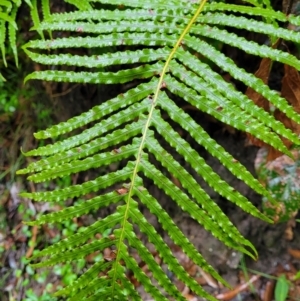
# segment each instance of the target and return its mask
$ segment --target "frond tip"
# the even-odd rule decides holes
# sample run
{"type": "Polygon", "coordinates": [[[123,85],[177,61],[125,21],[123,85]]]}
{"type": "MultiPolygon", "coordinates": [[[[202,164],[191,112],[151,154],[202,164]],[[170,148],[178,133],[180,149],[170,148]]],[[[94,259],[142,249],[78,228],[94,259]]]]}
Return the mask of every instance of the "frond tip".
{"type": "Polygon", "coordinates": [[[56,293],[57,296],[66,296],[71,300],[96,300],[106,298],[110,300],[143,300],[129,279],[129,272],[143,285],[145,291],[155,300],[185,300],[146,246],[151,242],[164,266],[196,294],[210,300],[215,300],[182,267],[163,238],[142,214],[141,207],[146,207],[177,246],[196,264],[222,284],[228,285],[213,267],[205,260],[164,209],[159,199],[152,194],[149,183],[153,185],[200,225],[229,247],[257,259],[258,254],[252,243],[244,238],[207,192],[197,181],[199,176],[217,193],[255,217],[270,222],[255,206],[210,167],[197,151],[197,145],[202,146],[234,175],[258,193],[275,203],[270,194],[253,176],[249,171],[221,146],[189,115],[180,108],[180,98],[199,110],[233,127],[246,132],[286,154],[291,155],[282,138],[300,144],[299,137],[273,116],[259,107],[211,68],[212,63],[259,93],[294,122],[300,123],[300,117],[284,98],[273,91],[258,78],[242,69],[213,45],[217,43],[228,44],[250,54],[271,59],[300,69],[300,61],[291,54],[249,41],[230,31],[234,28],[267,34],[271,39],[280,38],[295,42],[300,42],[300,33],[280,28],[280,24],[290,18],[296,24],[296,19],[267,8],[217,3],[206,4],[204,0],[198,5],[195,1],[125,0],[70,1],[79,10],[62,14],[51,14],[47,0],[44,0],[42,9],[45,20],[40,22],[35,13],[35,28],[43,38],[43,30],[63,33],[53,37],[65,37],[29,41],[23,48],[30,58],[38,63],[56,67],[27,75],[26,80],[34,79],[67,82],[106,84],[127,83],[127,91],[76,117],[35,134],[36,139],[54,138],[77,131],[69,137],[25,153],[26,156],[43,156],[17,173],[29,174],[28,179],[34,182],[42,182],[90,170],[100,173],[93,179],[61,189],[22,194],[36,201],[60,202],[81,197],[84,201],[56,212],[41,216],[28,224],[60,223],[67,219],[83,216],[111,206],[112,212],[76,233],[35,254],[31,260],[43,259],[33,265],[37,267],[51,266],[61,262],[74,261],[107,248],[112,253],[91,266],[72,284],[56,293]],[[139,262],[144,262],[149,269],[150,277],[140,268],[139,262]],[[189,133],[190,139],[176,132],[177,127],[189,133]],[[109,237],[103,237],[102,233],[109,229],[113,232],[109,237]],[[115,172],[107,167],[113,163],[118,166],[115,172]],[[171,175],[179,181],[178,186],[170,180],[171,175]],[[132,257],[130,252],[135,252],[138,258],[132,257]],[[98,3],[103,4],[102,9],[97,9],[98,3]],[[146,243],[140,240],[140,231],[146,243]],[[185,161],[183,166],[178,158],[185,161]],[[80,52],[72,50],[80,47],[80,52]]]}

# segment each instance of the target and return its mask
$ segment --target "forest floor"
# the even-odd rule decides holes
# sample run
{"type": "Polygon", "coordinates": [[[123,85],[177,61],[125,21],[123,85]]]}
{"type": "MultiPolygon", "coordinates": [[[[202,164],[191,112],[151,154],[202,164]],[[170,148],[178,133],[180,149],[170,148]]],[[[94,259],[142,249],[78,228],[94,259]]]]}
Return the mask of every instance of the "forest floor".
{"type": "MultiPolygon", "coordinates": [[[[31,256],[35,250],[42,248],[65,236],[76,232],[80,226],[90,222],[90,220],[77,219],[58,227],[47,225],[40,228],[27,226],[21,222],[31,220],[41,213],[56,210],[60,208],[46,204],[34,203],[19,196],[19,192],[25,190],[35,191],[46,187],[26,183],[25,177],[16,177],[15,173],[17,169],[24,167],[28,163],[20,151],[21,146],[26,150],[37,146],[32,135],[38,122],[28,110],[24,109],[12,116],[1,115],[0,131],[0,165],[2,169],[0,173],[0,301],[41,301],[60,300],[50,296],[52,292],[60,286],[70,284],[75,278],[74,272],[80,273],[84,268],[85,260],[79,262],[75,265],[68,264],[63,267],[57,266],[53,270],[45,269],[35,270],[31,268],[26,258],[31,256]]],[[[164,207],[172,216],[174,220],[182,230],[191,240],[207,260],[225,279],[232,286],[232,290],[223,287],[198,267],[194,266],[192,262],[175,246],[171,245],[171,249],[188,272],[208,291],[220,300],[248,301],[253,300],[271,301],[275,299],[275,290],[283,289],[287,284],[289,288],[289,296],[287,300],[300,300],[300,284],[295,278],[300,268],[300,226],[293,217],[289,222],[270,225],[247,214],[232,204],[210,191],[211,196],[228,216],[246,238],[250,240],[258,250],[259,259],[255,261],[227,248],[187,216],[178,211],[174,210],[171,204],[165,202],[164,207]]],[[[254,173],[254,162],[257,151],[256,147],[246,145],[246,137],[239,133],[225,128],[211,121],[205,121],[211,135],[215,139],[238,160],[254,173]]],[[[205,156],[207,163],[234,188],[240,191],[257,206],[261,208],[261,197],[233,176],[213,158],[205,156]]],[[[179,283],[175,283],[185,295],[188,300],[201,300],[194,297],[193,293],[179,283]]],[[[132,276],[128,276],[139,290],[139,285],[132,276]]],[[[66,181],[77,182],[76,176],[66,181]]],[[[144,293],[143,300],[152,300],[144,293]]],[[[61,181],[60,187],[69,184],[61,181]]],[[[87,263],[95,258],[86,258],[87,263]]],[[[147,274],[147,266],[143,269],[147,274]]],[[[151,221],[155,226],[157,221],[151,221]]],[[[168,236],[164,239],[169,242],[168,236]]],[[[276,299],[282,301],[286,299],[276,299]]]]}

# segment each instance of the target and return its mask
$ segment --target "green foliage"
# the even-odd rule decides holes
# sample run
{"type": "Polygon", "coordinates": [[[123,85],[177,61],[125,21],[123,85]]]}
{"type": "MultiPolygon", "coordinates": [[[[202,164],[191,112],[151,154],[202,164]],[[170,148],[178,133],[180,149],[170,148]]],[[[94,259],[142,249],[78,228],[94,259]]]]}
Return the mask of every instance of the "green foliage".
{"type": "Polygon", "coordinates": [[[47,16],[44,21],[35,23],[35,28],[39,33],[60,31],[63,37],[30,41],[22,48],[35,62],[51,66],[51,70],[35,72],[27,76],[26,80],[33,79],[102,84],[129,83],[134,86],[124,93],[95,107],[79,116],[34,134],[37,139],[54,138],[78,130],[72,136],[25,153],[26,156],[43,156],[40,160],[32,163],[18,174],[32,173],[28,180],[39,182],[55,179],[91,169],[98,170],[114,162],[123,162],[119,169],[83,183],[52,191],[28,193],[22,195],[37,201],[59,202],[97,192],[99,195],[87,201],[38,218],[27,224],[59,223],[116,204],[116,210],[111,214],[78,232],[35,254],[31,259],[44,258],[33,265],[39,267],[50,266],[60,262],[76,261],[94,252],[112,248],[114,256],[108,259],[103,258],[78,278],[75,282],[58,292],[56,296],[65,295],[71,300],[97,300],[106,298],[110,300],[142,300],[126,276],[129,270],[155,300],[185,300],[138,237],[137,229],[145,235],[169,269],[196,294],[211,300],[216,300],[207,293],[185,271],[162,238],[145,218],[138,207],[142,203],[156,217],[170,237],[195,263],[222,283],[227,284],[198,252],[151,193],[148,186],[149,181],[162,190],[184,211],[226,245],[255,258],[257,254],[253,244],[243,237],[222,211],[196,181],[195,174],[201,176],[212,189],[247,212],[266,221],[271,221],[242,195],[235,190],[214,171],[188,142],[175,131],[174,123],[187,131],[197,144],[202,146],[235,175],[256,191],[274,203],[272,196],[249,172],[223,148],[194,120],[179,107],[179,98],[196,108],[235,128],[249,133],[286,154],[291,154],[281,140],[281,136],[299,145],[299,138],[271,115],[256,105],[210,67],[213,64],[262,95],[294,121],[300,123],[300,117],[284,99],[253,75],[240,68],[228,57],[214,47],[215,43],[229,44],[248,53],[300,68],[300,61],[291,54],[249,41],[232,32],[231,27],[269,35],[270,40],[280,38],[300,43],[300,34],[280,27],[280,22],[299,23],[299,18],[272,11],[268,1],[247,1],[254,6],[202,1],[200,5],[194,1],[134,0],[94,0],[85,5],[80,1],[72,1],[81,10],[60,14],[48,14],[47,1],[43,1],[43,9],[47,16]],[[152,279],[141,270],[136,260],[128,254],[133,248],[152,273],[152,279]],[[113,228],[112,236],[95,239],[95,235],[113,228]],[[177,161],[178,155],[190,166],[192,172],[177,161]],[[169,179],[171,174],[180,181],[180,188],[169,179]],[[74,54],[76,48],[86,49],[85,55],[74,54]]]}
{"type": "Polygon", "coordinates": [[[284,301],[286,300],[288,295],[289,289],[290,284],[286,278],[286,276],[285,275],[281,275],[278,279],[276,284],[275,291],[275,301],[284,301]]]}
{"type": "MultiPolygon", "coordinates": [[[[22,1],[9,1],[3,0],[0,4],[0,47],[2,55],[2,59],[5,66],[7,66],[6,57],[6,46],[5,44],[7,35],[8,37],[8,42],[12,50],[15,60],[17,66],[18,64],[18,60],[16,42],[16,37],[17,25],[15,21],[18,7],[19,7],[22,1]]],[[[5,81],[4,77],[0,74],[0,81],[5,81]]]]}
{"type": "Polygon", "coordinates": [[[294,160],[291,158],[284,155],[279,157],[273,161],[267,162],[267,150],[263,148],[258,153],[255,166],[260,182],[262,182],[271,194],[274,199],[280,200],[281,204],[279,208],[271,205],[266,197],[264,200],[264,209],[267,214],[275,220],[281,222],[287,221],[295,216],[299,208],[300,184],[298,178],[300,162],[299,157],[299,150],[292,150],[294,160]]]}

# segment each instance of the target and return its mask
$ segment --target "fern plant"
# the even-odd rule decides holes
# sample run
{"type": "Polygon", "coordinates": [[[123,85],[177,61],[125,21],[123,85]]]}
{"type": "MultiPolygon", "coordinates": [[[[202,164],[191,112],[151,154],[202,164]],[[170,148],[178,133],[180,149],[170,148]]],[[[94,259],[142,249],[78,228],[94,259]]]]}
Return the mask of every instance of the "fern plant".
{"type": "MultiPolygon", "coordinates": [[[[21,4],[21,0],[17,1],[11,1],[3,0],[0,4],[0,47],[2,55],[2,59],[5,67],[7,66],[6,57],[6,43],[5,45],[7,33],[8,31],[8,36],[9,44],[12,50],[15,60],[17,66],[18,64],[18,60],[16,42],[16,35],[17,25],[15,21],[17,13],[18,8],[21,4]]],[[[5,78],[0,74],[0,80],[5,82],[5,78]]],[[[27,0],[28,4],[31,4],[29,0],[27,0]]]]}
{"type": "Polygon", "coordinates": [[[176,225],[147,187],[148,179],[161,189],[185,212],[227,246],[256,258],[257,253],[253,244],[243,237],[222,211],[197,182],[194,176],[175,159],[174,153],[180,154],[197,175],[202,177],[212,189],[253,216],[271,222],[255,206],[217,174],[212,169],[190,144],[174,130],[173,123],[177,124],[236,176],[257,192],[272,201],[270,194],[255,178],[177,104],[180,97],[194,107],[235,128],[247,132],[286,154],[291,154],[282,141],[283,137],[299,145],[298,136],[236,89],[211,68],[211,63],[258,92],[295,122],[300,123],[300,117],[287,101],[253,75],[240,68],[214,46],[216,41],[236,47],[248,53],[293,66],[300,71],[300,61],[291,54],[249,41],[231,31],[236,28],[266,34],[273,41],[280,38],[299,44],[300,34],[283,28],[279,24],[290,22],[296,25],[300,24],[300,18],[272,10],[269,1],[248,1],[244,6],[216,2],[181,0],[94,0],[86,2],[91,6],[77,11],[49,15],[33,29],[42,32],[51,32],[52,38],[29,41],[23,48],[31,59],[52,68],[27,75],[26,80],[34,79],[52,81],[102,84],[131,83],[127,91],[76,117],[35,134],[36,139],[56,138],[77,130],[76,134],[25,153],[25,155],[43,157],[17,173],[30,174],[27,179],[34,182],[46,181],[80,172],[107,166],[114,162],[127,162],[123,168],[77,185],[51,191],[27,193],[22,195],[36,201],[59,202],[97,192],[97,196],[84,202],[40,217],[36,220],[26,222],[30,225],[41,225],[45,223],[59,223],[116,204],[116,211],[86,227],[82,231],[36,253],[31,260],[41,259],[32,266],[42,267],[79,259],[111,247],[111,256],[96,263],[84,273],[71,285],[57,292],[56,296],[66,296],[71,300],[142,300],[127,276],[129,270],[155,300],[185,299],[137,236],[137,227],[155,247],[160,257],[172,272],[196,294],[210,300],[214,300],[181,266],[166,243],[140,211],[140,204],[148,208],[171,238],[193,262],[222,283],[227,284],[208,263],[176,225]],[[134,258],[129,256],[132,247],[152,273],[152,279],[145,275],[134,258]],[[96,239],[95,235],[112,228],[112,235],[96,239]],[[168,173],[180,181],[180,188],[170,180],[168,173]],[[85,55],[75,54],[75,48],[87,49],[85,55]],[[56,35],[57,31],[64,33],[61,38],[56,35]],[[153,156],[158,164],[153,164],[153,156]]]}

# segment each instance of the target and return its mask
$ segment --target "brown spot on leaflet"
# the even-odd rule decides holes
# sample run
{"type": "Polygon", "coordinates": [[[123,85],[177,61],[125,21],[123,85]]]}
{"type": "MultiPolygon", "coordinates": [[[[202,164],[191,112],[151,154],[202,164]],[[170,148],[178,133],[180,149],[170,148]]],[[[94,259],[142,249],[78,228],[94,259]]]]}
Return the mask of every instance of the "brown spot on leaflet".
{"type": "Polygon", "coordinates": [[[109,235],[108,237],[110,240],[114,240],[115,239],[115,235],[113,234],[109,235]]]}
{"type": "Polygon", "coordinates": [[[108,262],[112,261],[116,259],[116,253],[113,249],[110,253],[110,254],[103,256],[104,260],[108,262]]]}
{"type": "Polygon", "coordinates": [[[120,195],[125,195],[128,191],[128,189],[124,188],[119,188],[121,189],[117,189],[116,192],[120,195]]]}
{"type": "Polygon", "coordinates": [[[114,149],[112,152],[115,154],[117,154],[121,153],[121,149],[117,148],[119,149],[114,149]]]}
{"type": "Polygon", "coordinates": [[[166,83],[164,82],[162,82],[161,87],[161,89],[163,89],[167,87],[166,83]]]}

